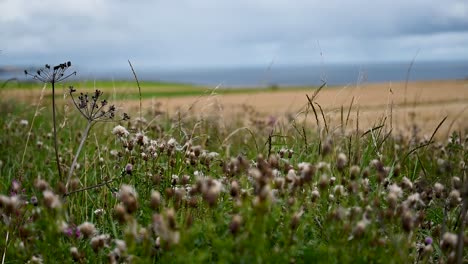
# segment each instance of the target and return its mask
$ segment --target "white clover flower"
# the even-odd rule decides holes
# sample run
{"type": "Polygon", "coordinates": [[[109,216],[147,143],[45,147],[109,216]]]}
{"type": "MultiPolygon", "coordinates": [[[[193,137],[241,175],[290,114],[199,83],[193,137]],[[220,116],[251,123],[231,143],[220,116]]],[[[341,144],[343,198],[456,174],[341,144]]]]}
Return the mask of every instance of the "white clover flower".
{"type": "Polygon", "coordinates": [[[120,125],[119,125],[115,127],[114,127],[112,131],[112,134],[117,135],[119,137],[126,137],[130,134],[126,128],[120,125]]]}

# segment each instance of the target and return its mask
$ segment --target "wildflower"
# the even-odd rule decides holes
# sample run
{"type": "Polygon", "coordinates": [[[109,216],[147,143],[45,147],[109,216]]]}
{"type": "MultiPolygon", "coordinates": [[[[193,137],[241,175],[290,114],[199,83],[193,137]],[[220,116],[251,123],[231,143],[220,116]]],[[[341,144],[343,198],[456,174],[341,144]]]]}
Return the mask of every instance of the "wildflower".
{"type": "Polygon", "coordinates": [[[403,229],[407,232],[409,232],[413,229],[414,223],[414,218],[412,214],[409,210],[405,210],[402,215],[401,222],[402,220],[402,225],[403,229]]]}
{"type": "Polygon", "coordinates": [[[114,215],[117,220],[121,223],[123,223],[125,222],[127,218],[127,214],[126,209],[122,204],[117,204],[114,209],[114,215]]]}
{"type": "Polygon", "coordinates": [[[110,238],[110,236],[106,234],[101,234],[103,235],[99,235],[92,238],[90,242],[92,248],[94,252],[97,252],[104,247],[108,245],[110,238]]]}
{"type": "Polygon", "coordinates": [[[360,168],[359,166],[353,165],[350,169],[350,176],[351,180],[353,180],[357,178],[359,176],[360,172],[360,168]]]}
{"type": "Polygon", "coordinates": [[[130,134],[125,127],[121,126],[122,125],[117,125],[117,126],[113,128],[112,133],[113,134],[119,137],[120,138],[126,137],[130,134]]]}
{"type": "Polygon", "coordinates": [[[458,237],[456,234],[448,232],[447,232],[443,234],[441,244],[441,248],[444,249],[455,249],[457,244],[458,238],[458,237]]]}
{"type": "Polygon", "coordinates": [[[47,190],[43,192],[43,197],[45,206],[51,209],[53,209],[61,207],[61,202],[58,196],[51,191],[47,190]]]}
{"type": "Polygon", "coordinates": [[[240,190],[240,189],[239,185],[237,181],[233,181],[231,182],[231,186],[230,193],[233,198],[234,198],[238,197],[240,190]]]}
{"type": "Polygon", "coordinates": [[[176,146],[177,142],[174,138],[172,138],[168,140],[167,143],[167,145],[170,146],[168,147],[172,149],[173,148],[176,146]]]}
{"type": "Polygon", "coordinates": [[[418,206],[423,206],[425,205],[423,201],[422,201],[419,193],[415,193],[410,195],[409,195],[405,201],[404,201],[403,205],[408,208],[410,208],[418,206]]]}
{"type": "Polygon", "coordinates": [[[80,262],[82,258],[82,253],[81,255],[76,247],[71,247],[70,249],[70,253],[72,257],[75,262],[80,262]]]}
{"type": "Polygon", "coordinates": [[[457,190],[460,190],[462,186],[462,183],[460,178],[456,176],[454,176],[454,178],[453,176],[451,180],[452,184],[452,187],[457,190]]]}
{"type": "Polygon", "coordinates": [[[94,212],[95,215],[99,217],[100,216],[101,216],[105,213],[104,209],[100,208],[98,210],[97,208],[94,212]]]}
{"type": "Polygon", "coordinates": [[[26,263],[37,264],[42,264],[43,262],[42,256],[38,255],[40,256],[32,256],[30,260],[26,263]]]}
{"type": "Polygon", "coordinates": [[[343,153],[339,153],[336,161],[336,166],[339,171],[343,171],[345,167],[346,166],[348,161],[346,155],[343,153]]]}
{"type": "Polygon", "coordinates": [[[312,181],[312,177],[315,175],[316,169],[315,167],[308,163],[303,162],[298,165],[301,174],[301,178],[305,181],[303,182],[308,182],[312,181]]]}
{"type": "Polygon", "coordinates": [[[137,194],[134,188],[133,187],[129,185],[123,184],[120,188],[118,195],[119,198],[125,207],[126,211],[130,214],[131,214],[137,210],[138,206],[137,198],[137,194]]]}
{"type": "Polygon", "coordinates": [[[20,120],[19,124],[22,126],[28,126],[29,123],[28,120],[23,119],[21,120],[20,120]]]}
{"type": "Polygon", "coordinates": [[[361,237],[364,233],[365,230],[368,223],[368,221],[364,219],[362,220],[361,220],[357,223],[352,232],[354,237],[361,237]]]}
{"type": "Polygon", "coordinates": [[[460,203],[461,202],[460,191],[456,190],[452,190],[449,195],[448,198],[449,201],[451,206],[454,207],[460,203]]]}
{"type": "Polygon", "coordinates": [[[292,230],[296,230],[298,228],[300,221],[300,219],[303,213],[304,213],[301,209],[301,211],[294,213],[294,214],[291,219],[290,227],[292,230]]]}
{"type": "Polygon", "coordinates": [[[114,240],[116,246],[119,250],[120,252],[125,253],[127,250],[127,246],[125,241],[123,240],[115,239],[117,240],[114,240]]]}
{"type": "Polygon", "coordinates": [[[312,198],[313,203],[314,202],[320,198],[320,194],[317,188],[315,187],[311,194],[312,198]]]}
{"type": "Polygon", "coordinates": [[[333,190],[334,194],[338,197],[343,196],[345,193],[345,189],[343,185],[336,185],[333,190]]]}
{"type": "Polygon", "coordinates": [[[30,202],[33,206],[37,206],[38,204],[38,198],[36,196],[32,196],[30,200],[30,202]]]}
{"type": "Polygon", "coordinates": [[[34,182],[34,187],[40,191],[44,191],[50,188],[49,184],[46,181],[39,178],[37,178],[34,182]]]}
{"type": "Polygon", "coordinates": [[[90,237],[96,234],[97,232],[94,224],[89,222],[85,222],[78,226],[78,229],[82,235],[86,238],[90,237]]]}
{"type": "Polygon", "coordinates": [[[444,185],[440,184],[442,183],[436,182],[434,185],[434,191],[437,198],[440,198],[442,196],[444,189],[444,185]]]}
{"type": "Polygon", "coordinates": [[[426,237],[424,241],[426,245],[431,245],[433,243],[433,239],[430,237],[426,237]]]}
{"type": "Polygon", "coordinates": [[[388,190],[390,194],[394,194],[395,196],[399,198],[402,197],[403,193],[402,189],[396,184],[393,184],[388,186],[388,190]]]}
{"type": "Polygon", "coordinates": [[[241,225],[242,223],[242,217],[239,215],[237,214],[233,216],[229,225],[229,229],[231,233],[232,234],[234,235],[238,233],[241,225]]]}
{"type": "Polygon", "coordinates": [[[142,133],[140,132],[135,135],[136,143],[137,143],[141,146],[144,145],[148,145],[149,140],[147,139],[149,138],[142,133]]]}
{"type": "Polygon", "coordinates": [[[132,175],[133,167],[133,165],[129,163],[125,166],[125,173],[129,175],[132,175]]]}
{"type": "Polygon", "coordinates": [[[151,193],[150,207],[154,210],[158,208],[161,204],[161,195],[159,191],[157,191],[153,190],[151,193]]]}
{"type": "Polygon", "coordinates": [[[413,184],[407,177],[403,177],[401,184],[402,188],[410,190],[412,190],[413,186],[413,184]]]}

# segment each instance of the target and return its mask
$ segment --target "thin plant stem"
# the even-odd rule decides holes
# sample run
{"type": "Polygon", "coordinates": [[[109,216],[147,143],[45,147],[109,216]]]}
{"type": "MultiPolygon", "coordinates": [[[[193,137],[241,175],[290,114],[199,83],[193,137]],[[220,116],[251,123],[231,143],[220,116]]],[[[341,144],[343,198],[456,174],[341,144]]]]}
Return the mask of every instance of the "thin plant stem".
{"type": "Polygon", "coordinates": [[[70,168],[67,179],[66,183],[66,187],[68,187],[69,182],[72,176],[77,163],[78,158],[81,151],[84,145],[84,141],[85,142],[93,123],[92,121],[88,121],[88,123],[85,129],[78,148],[74,157],[74,159],[70,168]]]}
{"type": "Polygon", "coordinates": [[[60,164],[58,152],[58,147],[56,127],[56,113],[55,94],[55,81],[53,80],[51,81],[52,89],[52,97],[53,117],[53,123],[54,141],[54,145],[56,160],[59,177],[59,179],[62,179],[62,176],[60,164]]]}
{"type": "Polygon", "coordinates": [[[65,197],[75,193],[81,192],[97,188],[107,185],[110,183],[111,183],[117,179],[119,178],[114,178],[109,180],[108,180],[98,184],[86,187],[81,189],[68,192],[64,194],[65,197]]]}
{"type": "Polygon", "coordinates": [[[41,91],[41,93],[39,99],[37,103],[36,109],[33,117],[26,141],[25,147],[23,153],[21,161],[21,166],[23,166],[26,152],[30,140],[30,136],[35,122],[37,116],[39,115],[41,102],[42,102],[46,85],[44,84],[43,88],[41,91]]]}
{"type": "Polygon", "coordinates": [[[6,263],[5,262],[6,253],[9,240],[9,231],[7,231],[6,236],[5,243],[6,241],[5,246],[2,258],[2,264],[6,263]]]}

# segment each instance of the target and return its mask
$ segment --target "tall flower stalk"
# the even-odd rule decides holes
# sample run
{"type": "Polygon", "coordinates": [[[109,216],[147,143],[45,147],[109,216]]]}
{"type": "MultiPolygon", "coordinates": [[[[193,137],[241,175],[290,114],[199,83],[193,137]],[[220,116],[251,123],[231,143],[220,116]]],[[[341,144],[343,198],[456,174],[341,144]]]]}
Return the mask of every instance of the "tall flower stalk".
{"type": "MultiPolygon", "coordinates": [[[[77,161],[80,153],[88,136],[89,132],[94,124],[98,122],[113,121],[118,121],[114,119],[116,109],[114,105],[108,106],[108,102],[105,100],[100,100],[101,95],[102,97],[103,92],[99,90],[95,90],[94,94],[90,98],[87,93],[85,94],[81,93],[77,98],[74,96],[76,91],[73,87],[69,87],[69,93],[76,108],[87,121],[87,123],[78,148],[75,155],[67,177],[67,187],[70,180],[76,167],[77,161]]],[[[120,120],[127,120],[130,118],[125,112],[120,120]]]]}
{"type": "Polygon", "coordinates": [[[57,168],[60,180],[62,177],[60,162],[58,151],[58,144],[56,124],[56,115],[55,92],[55,84],[60,82],[68,78],[73,75],[76,75],[76,71],[66,75],[67,68],[71,67],[71,62],[69,61],[52,67],[50,65],[46,64],[44,68],[37,70],[35,74],[30,73],[26,70],[24,71],[27,76],[31,76],[35,80],[41,81],[46,84],[50,83],[52,87],[52,97],[53,119],[53,125],[54,145],[56,160],[57,168]]]}

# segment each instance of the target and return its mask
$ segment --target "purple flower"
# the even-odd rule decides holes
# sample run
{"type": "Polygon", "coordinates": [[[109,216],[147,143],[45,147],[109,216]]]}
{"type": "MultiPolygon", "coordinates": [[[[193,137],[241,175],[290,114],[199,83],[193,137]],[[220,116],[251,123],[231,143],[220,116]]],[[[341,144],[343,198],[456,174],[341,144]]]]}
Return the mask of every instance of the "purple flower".
{"type": "Polygon", "coordinates": [[[129,163],[129,165],[128,163],[125,167],[125,172],[130,175],[132,175],[133,165],[129,163]]]}
{"type": "Polygon", "coordinates": [[[73,228],[71,227],[66,228],[64,231],[63,231],[66,236],[71,237],[73,234],[73,228]]]}
{"type": "Polygon", "coordinates": [[[433,243],[433,239],[430,237],[426,237],[424,241],[426,245],[431,245],[433,243]]]}

